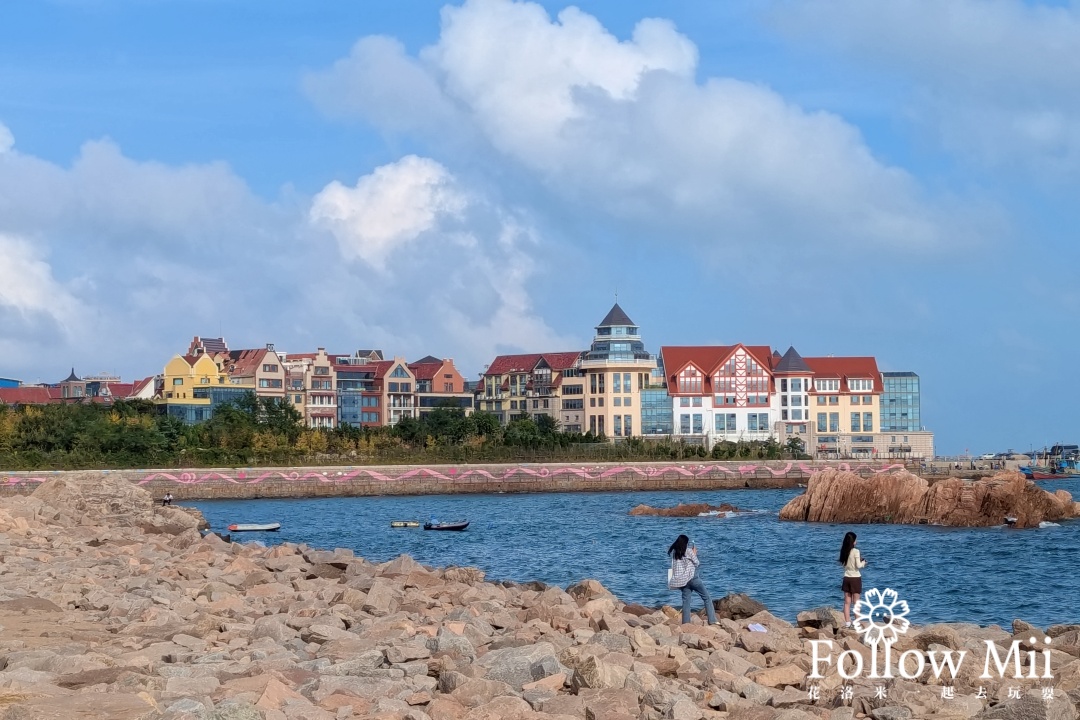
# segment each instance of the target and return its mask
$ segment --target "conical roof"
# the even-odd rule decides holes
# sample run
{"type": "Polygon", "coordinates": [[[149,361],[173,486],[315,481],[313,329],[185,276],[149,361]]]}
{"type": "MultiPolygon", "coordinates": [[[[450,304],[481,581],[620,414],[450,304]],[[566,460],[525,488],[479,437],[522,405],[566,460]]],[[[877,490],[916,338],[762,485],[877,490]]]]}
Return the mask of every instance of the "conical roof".
{"type": "Polygon", "coordinates": [[[81,379],[74,374],[74,370],[72,367],[69,377],[62,382],[81,382],[81,379]]]}
{"type": "Polygon", "coordinates": [[[792,345],[780,360],[774,367],[774,372],[779,373],[812,373],[811,369],[795,349],[792,345]]]}
{"type": "Polygon", "coordinates": [[[609,312],[597,327],[628,326],[635,326],[633,322],[616,302],[609,312]]]}

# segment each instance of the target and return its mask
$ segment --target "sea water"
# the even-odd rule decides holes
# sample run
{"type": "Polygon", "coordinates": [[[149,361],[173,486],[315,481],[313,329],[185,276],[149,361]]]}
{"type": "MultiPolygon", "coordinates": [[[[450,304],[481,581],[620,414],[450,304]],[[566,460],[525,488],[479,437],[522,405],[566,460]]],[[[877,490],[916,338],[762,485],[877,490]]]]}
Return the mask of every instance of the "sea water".
{"type": "MultiPolygon", "coordinates": [[[[244,533],[233,538],[244,541],[304,543],[315,548],[347,548],[370,561],[381,562],[406,553],[427,566],[470,565],[484,569],[489,580],[539,581],[564,587],[583,578],[596,578],[625,602],[679,605],[680,593],[666,589],[667,547],[682,532],[696,543],[702,563],[701,576],[715,599],[729,592],[744,592],[764,603],[773,613],[792,620],[799,610],[842,603],[839,547],[846,531],[854,531],[868,567],[864,571],[864,589],[893,587],[909,604],[912,622],[967,622],[1008,625],[1016,617],[1040,625],[1080,622],[1075,598],[1080,587],[1075,570],[1080,553],[1080,520],[1026,531],[1003,527],[969,529],[920,526],[815,524],[779,521],[777,511],[802,490],[729,490],[709,491],[508,494],[205,501],[190,503],[202,510],[214,530],[224,533],[229,523],[282,523],[278,533],[244,533]],[[730,503],[747,511],[731,517],[660,518],[628,516],[628,511],[639,503],[668,508],[682,502],[730,503]],[[433,517],[441,521],[468,519],[471,525],[462,533],[389,528],[390,520],[427,520],[433,517]]],[[[1080,481],[1044,483],[1046,489],[1064,488],[1080,498],[1080,481]]]]}

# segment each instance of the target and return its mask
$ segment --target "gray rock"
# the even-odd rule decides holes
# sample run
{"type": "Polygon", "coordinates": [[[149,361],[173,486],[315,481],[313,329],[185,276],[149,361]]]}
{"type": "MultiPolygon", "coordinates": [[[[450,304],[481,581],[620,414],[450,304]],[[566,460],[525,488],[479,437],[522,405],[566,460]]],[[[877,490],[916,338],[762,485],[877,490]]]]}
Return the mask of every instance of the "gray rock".
{"type": "Polygon", "coordinates": [[[902,706],[888,706],[877,708],[871,711],[871,717],[875,720],[909,720],[913,717],[913,713],[909,708],[902,706]]]}
{"type": "Polygon", "coordinates": [[[549,643],[543,642],[532,645],[495,650],[488,652],[475,663],[486,670],[485,677],[491,680],[503,682],[520,691],[523,685],[561,671],[562,667],[555,655],[555,648],[549,643]]]}
{"type": "Polygon", "coordinates": [[[975,720],[1077,720],[1077,711],[1072,702],[1065,696],[1058,693],[1053,700],[1047,702],[1035,695],[1029,694],[1017,699],[1009,701],[983,711],[975,716],[975,720]]]}
{"type": "Polygon", "coordinates": [[[471,662],[476,656],[475,648],[469,640],[463,636],[457,635],[441,627],[436,636],[428,641],[428,647],[434,653],[448,653],[458,655],[471,662]]]}
{"type": "Polygon", "coordinates": [[[263,720],[262,713],[255,706],[245,702],[226,702],[205,714],[203,720],[263,720]]]}

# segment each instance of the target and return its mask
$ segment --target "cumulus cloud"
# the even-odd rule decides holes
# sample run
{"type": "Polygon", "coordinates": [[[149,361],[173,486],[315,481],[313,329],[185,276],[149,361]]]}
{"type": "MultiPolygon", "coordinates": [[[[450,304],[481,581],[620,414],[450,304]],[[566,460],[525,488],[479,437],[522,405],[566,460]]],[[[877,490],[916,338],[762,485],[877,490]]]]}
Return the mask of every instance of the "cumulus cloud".
{"type": "Polygon", "coordinates": [[[466,205],[465,195],[454,185],[453,178],[443,166],[433,160],[410,155],[394,163],[377,168],[374,172],[361,178],[353,188],[334,181],[315,196],[310,213],[313,223],[331,230],[345,259],[361,259],[382,270],[390,254],[435,227],[443,217],[459,217],[466,205]]]}
{"type": "MultiPolygon", "coordinates": [[[[408,63],[412,75],[424,71],[429,96],[435,86],[442,92],[437,107],[457,107],[500,158],[491,172],[502,174],[511,166],[541,180],[551,194],[576,207],[601,211],[631,230],[669,241],[673,230],[679,238],[728,250],[751,243],[778,246],[932,247],[964,239],[967,229],[950,219],[957,209],[934,206],[910,174],[875,158],[856,128],[834,114],[806,111],[767,87],[729,78],[696,79],[697,48],[667,20],[646,19],[638,23],[629,39],[619,41],[592,16],[570,7],[552,19],[540,5],[509,0],[467,0],[462,6],[443,9],[441,38],[408,63]]],[[[367,63],[341,63],[308,81],[346,98],[352,110],[386,130],[408,130],[393,120],[395,96],[369,91],[380,71],[379,54],[401,64],[400,49],[371,46],[367,63]]],[[[435,150],[446,152],[448,145],[434,141],[435,150]]]]}
{"type": "Polygon", "coordinates": [[[11,151],[14,146],[14,137],[10,130],[2,123],[0,123],[0,155],[11,151]]]}
{"type": "Polygon", "coordinates": [[[350,188],[334,181],[314,197],[309,215],[312,225],[333,235],[342,259],[354,263],[344,271],[363,278],[361,294],[363,302],[353,321],[364,331],[417,355],[446,353],[448,348],[459,348],[463,369],[475,368],[502,349],[521,350],[537,346],[552,347],[567,343],[536,314],[527,288],[536,271],[533,252],[538,245],[537,233],[523,214],[501,207],[465,184],[435,160],[408,155],[398,161],[376,168],[350,188]],[[379,271],[366,272],[364,265],[379,271]]]}
{"type": "Polygon", "coordinates": [[[1073,172],[1080,170],[1080,9],[1075,3],[1064,7],[1013,0],[886,0],[870,4],[852,0],[819,0],[807,3],[779,3],[774,22],[791,36],[814,43],[814,48],[831,47],[865,65],[875,65],[912,84],[907,116],[935,132],[944,146],[962,156],[989,166],[1019,166],[1038,171],[1053,170],[1073,172]]]}
{"type": "Polygon", "coordinates": [[[78,308],[77,302],[69,292],[54,279],[51,266],[40,256],[31,243],[24,239],[0,233],[0,257],[4,258],[0,266],[0,305],[17,311],[25,317],[42,314],[50,317],[63,327],[73,320],[78,308]]]}

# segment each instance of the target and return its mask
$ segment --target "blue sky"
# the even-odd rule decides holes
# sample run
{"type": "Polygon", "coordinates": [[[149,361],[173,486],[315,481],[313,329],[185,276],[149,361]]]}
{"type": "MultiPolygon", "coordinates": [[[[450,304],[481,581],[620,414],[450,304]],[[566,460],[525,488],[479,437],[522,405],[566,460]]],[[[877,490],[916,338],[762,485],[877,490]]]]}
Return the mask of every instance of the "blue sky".
{"type": "Polygon", "coordinates": [[[319,2],[60,0],[6,6],[0,40],[0,376],[55,382],[69,371],[151,375],[196,334],[224,334],[231,345],[344,351],[373,346],[408,357],[448,355],[472,378],[495,353],[583,348],[616,293],[650,344],[762,343],[811,355],[872,354],[884,370],[914,370],[924,378],[923,419],[945,453],[1022,449],[1080,437],[1068,396],[1080,294],[1069,280],[1077,260],[1075,191],[1080,170],[1080,11],[1074,3],[1009,0],[658,2],[519,3],[508,0],[319,2]]]}

